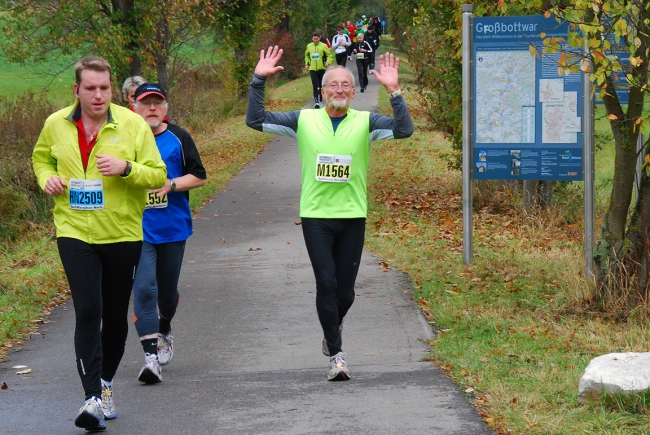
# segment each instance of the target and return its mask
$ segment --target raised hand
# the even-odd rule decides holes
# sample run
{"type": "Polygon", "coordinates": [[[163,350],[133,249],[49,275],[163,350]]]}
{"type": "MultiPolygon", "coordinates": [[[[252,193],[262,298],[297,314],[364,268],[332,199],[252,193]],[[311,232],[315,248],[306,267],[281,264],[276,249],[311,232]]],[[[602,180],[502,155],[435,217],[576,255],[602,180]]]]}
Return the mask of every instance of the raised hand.
{"type": "Polygon", "coordinates": [[[392,53],[387,53],[384,55],[380,55],[379,63],[380,69],[379,71],[373,69],[373,74],[379,83],[383,85],[388,93],[391,93],[399,89],[398,78],[398,70],[400,59],[392,53]]]}
{"type": "Polygon", "coordinates": [[[269,47],[267,51],[261,50],[260,53],[260,59],[257,64],[254,72],[259,75],[265,77],[273,74],[283,70],[285,68],[282,66],[278,66],[277,64],[280,60],[284,51],[277,46],[269,47]]]}

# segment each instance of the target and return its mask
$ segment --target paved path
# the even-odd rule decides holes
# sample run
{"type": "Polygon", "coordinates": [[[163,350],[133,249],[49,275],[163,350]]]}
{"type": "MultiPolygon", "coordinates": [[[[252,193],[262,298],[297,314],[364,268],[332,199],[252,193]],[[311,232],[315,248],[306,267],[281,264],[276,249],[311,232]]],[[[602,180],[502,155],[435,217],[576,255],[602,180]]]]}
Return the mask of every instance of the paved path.
{"type": "MultiPolygon", "coordinates": [[[[174,361],[163,369],[164,383],[146,387],[136,379],[144,358],[132,324],[125,355],[115,380],[115,396],[119,419],[107,422],[109,434],[170,434],[391,434],[486,435],[490,432],[459,389],[428,362],[422,362],[429,349],[425,341],[433,334],[414,301],[406,275],[378,267],[380,260],[365,250],[356,288],[357,298],[345,321],[344,346],[353,379],[346,382],[327,382],[328,358],[321,354],[321,332],[315,309],[315,283],[303,241],[298,212],[300,170],[295,141],[279,137],[271,140],[265,150],[250,162],[196,215],[194,236],[189,240],[180,281],[181,303],[172,327],[176,339],[174,361]]],[[[0,384],[6,382],[8,389],[0,391],[0,434],[82,434],[73,422],[84,396],[75,368],[73,344],[74,315],[71,302],[55,310],[41,330],[0,366],[0,384]],[[30,375],[15,375],[17,364],[33,369],[30,375]]],[[[370,110],[376,109],[378,82],[371,76],[369,89],[352,101],[355,108],[370,110]]]]}

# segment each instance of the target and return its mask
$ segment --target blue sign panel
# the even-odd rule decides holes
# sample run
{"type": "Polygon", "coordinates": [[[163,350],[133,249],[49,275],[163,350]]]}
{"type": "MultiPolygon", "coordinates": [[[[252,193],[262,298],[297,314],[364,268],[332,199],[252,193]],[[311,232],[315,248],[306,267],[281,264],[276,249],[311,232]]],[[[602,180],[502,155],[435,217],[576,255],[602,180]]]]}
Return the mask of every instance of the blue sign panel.
{"type": "Polygon", "coordinates": [[[582,180],[582,72],[565,74],[557,69],[561,54],[543,53],[542,38],[557,38],[566,42],[568,25],[543,16],[491,17],[474,18],[473,29],[474,58],[473,71],[475,95],[473,111],[474,129],[474,179],[526,180],[582,180]]]}

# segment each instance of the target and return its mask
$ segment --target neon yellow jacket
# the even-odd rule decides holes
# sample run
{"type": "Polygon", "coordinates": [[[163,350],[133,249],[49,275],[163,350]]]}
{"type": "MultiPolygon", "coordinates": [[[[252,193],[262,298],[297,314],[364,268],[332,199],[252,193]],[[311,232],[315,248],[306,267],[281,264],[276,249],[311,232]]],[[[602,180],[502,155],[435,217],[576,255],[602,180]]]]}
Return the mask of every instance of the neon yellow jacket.
{"type": "Polygon", "coordinates": [[[145,203],[146,190],[161,187],[166,181],[167,171],[157,147],[150,127],[141,116],[124,107],[110,104],[107,121],[101,128],[97,141],[90,154],[86,171],[84,171],[78,140],[78,130],[73,118],[81,115],[77,104],[56,112],[47,118],[33,151],[32,162],[39,186],[43,189],[48,179],[53,175],[64,178],[69,188],[71,178],[85,180],[103,180],[104,208],[97,210],[74,210],[70,208],[69,191],[66,187],[64,194],[54,196],[54,220],[57,237],[70,237],[92,244],[100,244],[143,240],[142,219],[145,203]],[[110,155],[132,163],[132,172],[127,176],[103,176],[97,168],[97,154],[110,155]]]}
{"type": "Polygon", "coordinates": [[[325,70],[326,68],[324,64],[326,62],[330,63],[331,57],[331,53],[329,49],[325,43],[321,42],[315,44],[312,42],[307,45],[305,52],[305,65],[309,65],[309,70],[314,71],[325,70]]]}

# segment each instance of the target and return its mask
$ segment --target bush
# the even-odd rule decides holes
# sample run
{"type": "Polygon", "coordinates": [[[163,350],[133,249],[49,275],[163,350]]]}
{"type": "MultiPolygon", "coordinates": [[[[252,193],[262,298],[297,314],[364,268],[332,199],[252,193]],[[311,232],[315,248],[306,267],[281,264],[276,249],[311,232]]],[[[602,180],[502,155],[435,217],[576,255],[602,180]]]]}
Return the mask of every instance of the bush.
{"type": "Polygon", "coordinates": [[[0,97],[0,140],[3,145],[3,152],[0,156],[0,244],[14,241],[20,236],[32,230],[34,225],[48,222],[50,217],[50,201],[37,185],[31,163],[31,153],[45,120],[56,108],[44,97],[36,97],[32,92],[12,99],[0,97]]]}
{"type": "MultiPolygon", "coordinates": [[[[304,70],[304,56],[305,46],[300,46],[292,35],[287,32],[277,33],[274,31],[260,37],[260,45],[265,49],[271,46],[277,45],[283,49],[283,54],[281,64],[284,68],[282,78],[291,81],[301,76],[304,70]]],[[[279,74],[269,79],[272,80],[278,80],[279,74]]]]}
{"type": "Polygon", "coordinates": [[[236,82],[233,80],[228,61],[224,61],[216,65],[212,64],[204,64],[198,67],[177,68],[175,81],[170,90],[170,103],[169,116],[171,121],[192,132],[198,133],[210,130],[209,126],[221,119],[243,112],[243,108],[239,103],[236,82]]]}

